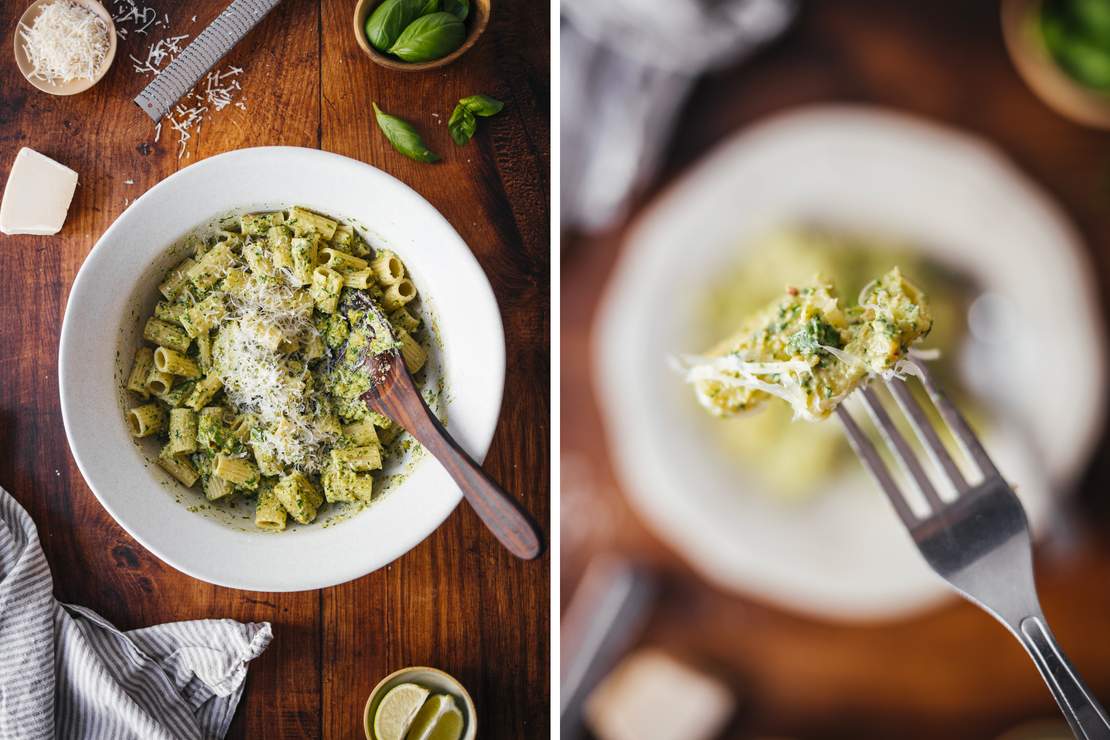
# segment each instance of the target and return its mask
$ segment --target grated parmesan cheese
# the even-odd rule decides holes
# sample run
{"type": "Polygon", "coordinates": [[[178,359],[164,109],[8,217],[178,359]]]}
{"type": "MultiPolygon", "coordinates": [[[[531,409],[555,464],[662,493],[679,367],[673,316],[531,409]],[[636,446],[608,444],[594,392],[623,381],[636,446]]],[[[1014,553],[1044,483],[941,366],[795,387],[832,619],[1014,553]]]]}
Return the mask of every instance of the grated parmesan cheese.
{"type": "Polygon", "coordinates": [[[260,422],[258,439],[252,441],[264,454],[268,453],[283,463],[313,473],[321,472],[325,458],[321,451],[338,440],[339,430],[328,426],[327,415],[319,413],[326,404],[324,395],[314,391],[312,377],[307,365],[289,360],[287,355],[265,345],[260,339],[275,330],[283,341],[296,342],[309,338],[317,332],[312,320],[313,303],[296,298],[294,289],[277,281],[261,280],[254,278],[230,300],[227,313],[221,320],[213,351],[214,370],[222,381],[229,400],[238,408],[256,414],[260,422]]]}
{"type": "Polygon", "coordinates": [[[104,21],[91,11],[69,0],[57,0],[44,6],[30,27],[22,25],[19,30],[25,52],[33,68],[30,76],[55,84],[95,78],[108,53],[110,45],[109,31],[104,21]]]}
{"type": "MultiPolygon", "coordinates": [[[[244,100],[238,99],[241,92],[241,84],[236,78],[245,71],[234,64],[210,71],[206,78],[180,100],[163,120],[176,135],[178,160],[187,157],[189,144],[195,132],[199,130],[210,112],[219,112],[230,106],[245,111],[247,107],[244,100]]],[[[166,36],[151,42],[142,55],[128,54],[136,74],[154,76],[159,74],[183,51],[190,34],[166,36]]],[[[170,26],[170,19],[167,13],[160,18],[155,10],[134,0],[116,0],[116,24],[129,24],[135,33],[146,34],[149,29],[170,26]]],[[[154,144],[160,141],[163,121],[155,125],[154,144]]],[[[126,38],[126,28],[121,25],[118,32],[126,38]]]]}

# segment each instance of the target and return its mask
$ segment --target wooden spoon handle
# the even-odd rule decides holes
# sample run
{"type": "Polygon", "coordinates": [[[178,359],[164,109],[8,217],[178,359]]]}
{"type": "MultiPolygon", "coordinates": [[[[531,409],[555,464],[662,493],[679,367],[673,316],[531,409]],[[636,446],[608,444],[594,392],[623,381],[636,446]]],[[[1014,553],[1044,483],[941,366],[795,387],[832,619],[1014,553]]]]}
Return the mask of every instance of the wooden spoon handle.
{"type": "Polygon", "coordinates": [[[449,434],[425,403],[410,375],[402,366],[389,390],[377,398],[367,400],[371,405],[410,432],[446,469],[458,485],[470,504],[489,529],[508,550],[519,558],[530,560],[539,556],[543,550],[542,536],[538,526],[521,504],[489,477],[449,434]]]}

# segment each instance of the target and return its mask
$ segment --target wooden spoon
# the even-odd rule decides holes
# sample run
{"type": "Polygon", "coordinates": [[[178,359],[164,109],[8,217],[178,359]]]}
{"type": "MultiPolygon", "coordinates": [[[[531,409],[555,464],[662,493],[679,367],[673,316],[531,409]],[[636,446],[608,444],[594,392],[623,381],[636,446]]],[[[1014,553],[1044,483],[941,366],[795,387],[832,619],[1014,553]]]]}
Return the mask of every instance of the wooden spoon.
{"type": "Polygon", "coordinates": [[[493,481],[450,435],[428,407],[420,393],[399,352],[389,323],[368,299],[357,308],[366,311],[366,319],[376,339],[384,337],[390,341],[374,341],[373,346],[386,348],[366,352],[360,361],[372,379],[372,387],[362,397],[368,408],[386,416],[406,430],[445,467],[485,525],[510,552],[522,559],[535,559],[543,550],[542,536],[537,524],[517,500],[493,481]]]}

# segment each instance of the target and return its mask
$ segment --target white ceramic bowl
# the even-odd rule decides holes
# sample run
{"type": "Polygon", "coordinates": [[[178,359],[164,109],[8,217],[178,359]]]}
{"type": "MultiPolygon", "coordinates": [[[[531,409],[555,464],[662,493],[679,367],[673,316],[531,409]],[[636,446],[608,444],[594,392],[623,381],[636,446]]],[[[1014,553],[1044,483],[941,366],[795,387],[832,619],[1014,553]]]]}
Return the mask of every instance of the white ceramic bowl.
{"type": "Polygon", "coordinates": [[[1053,496],[1065,492],[1085,465],[1102,428],[1105,390],[1104,335],[1092,274],[1075,231],[1051,199],[984,141],[918,119],[874,108],[836,106],[794,110],[754,126],[719,147],[656,202],[632,229],[604,303],[595,337],[596,378],[616,468],[632,503],[656,532],[713,582],[787,607],[827,618],[866,619],[889,617],[923,608],[949,592],[921,559],[881,493],[855,463],[808,503],[782,502],[719,450],[711,418],[698,409],[691,391],[667,365],[667,355],[705,349],[688,345],[701,287],[740,257],[745,245],[775,226],[802,221],[892,235],[966,274],[1008,303],[1015,336],[1002,346],[969,348],[962,356],[963,381],[986,405],[995,422],[984,441],[1002,471],[1014,482],[1036,530],[1043,527],[1053,496]]]}
{"type": "Polygon", "coordinates": [[[59,356],[60,405],[71,450],[86,481],[109,513],[145,547],[172,566],[202,580],[230,587],[263,591],[292,591],[324,587],[360,577],[394,560],[428,536],[457,506],[462,495],[443,468],[427,455],[418,461],[402,484],[362,512],[329,526],[299,526],[282,533],[259,532],[215,509],[204,514],[186,510],[191,503],[203,503],[203,495],[183,488],[152,463],[153,451],[132,442],[124,422],[119,381],[140,339],[140,318],[152,312],[160,278],[176,259],[167,249],[191,231],[232,210],[253,210],[298,204],[353,222],[373,245],[393,249],[405,261],[426,309],[437,321],[443,349],[433,358],[446,378],[448,429],[466,450],[480,460],[488,449],[499,414],[505,369],[502,323],[492,290],[476,260],[455,230],[427,201],[395,178],[365,163],[315,150],[287,147],[262,147],[232,152],[201,161],[165,179],[134,202],[103,235],[84,262],[71,291],[62,328],[59,356]]]}

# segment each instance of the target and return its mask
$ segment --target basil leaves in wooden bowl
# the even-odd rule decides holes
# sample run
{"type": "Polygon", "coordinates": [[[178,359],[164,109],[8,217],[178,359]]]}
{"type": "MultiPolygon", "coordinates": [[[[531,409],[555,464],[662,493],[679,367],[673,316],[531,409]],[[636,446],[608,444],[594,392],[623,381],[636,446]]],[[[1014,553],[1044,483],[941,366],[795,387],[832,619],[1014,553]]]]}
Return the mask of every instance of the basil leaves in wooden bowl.
{"type": "Polygon", "coordinates": [[[360,47],[377,63],[388,68],[408,71],[438,68],[451,63],[473,46],[488,24],[491,0],[358,0],[354,15],[354,30],[360,47]]]}

